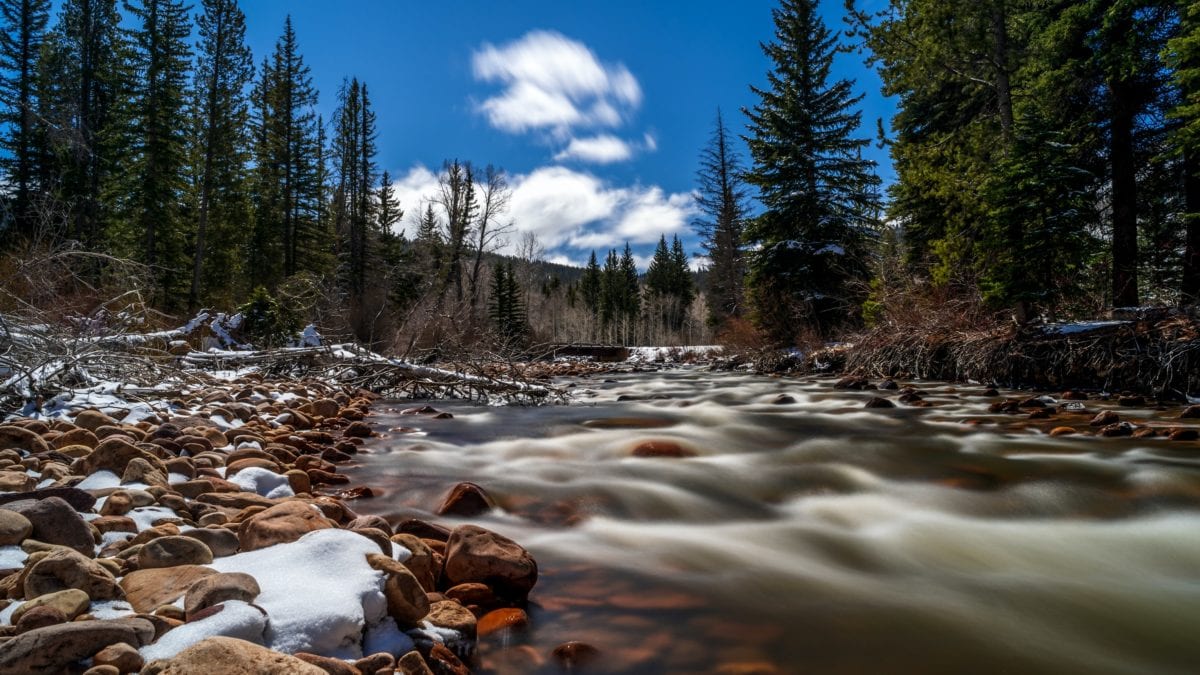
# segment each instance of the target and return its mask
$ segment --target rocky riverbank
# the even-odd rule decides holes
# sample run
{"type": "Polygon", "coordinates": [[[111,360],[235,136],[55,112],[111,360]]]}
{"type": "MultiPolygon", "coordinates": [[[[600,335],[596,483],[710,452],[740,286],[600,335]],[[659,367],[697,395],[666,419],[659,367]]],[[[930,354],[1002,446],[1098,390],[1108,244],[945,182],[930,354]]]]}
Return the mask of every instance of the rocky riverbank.
{"type": "MultiPolygon", "coordinates": [[[[537,563],[518,543],[469,523],[450,529],[414,519],[398,523],[355,513],[354,500],[372,497],[370,486],[351,486],[338,467],[353,463],[373,430],[368,418],[375,395],[363,390],[348,391],[316,380],[268,382],[252,374],[227,383],[179,392],[171,401],[133,402],[111,395],[62,401],[0,424],[0,675],[34,673],[330,673],[344,675],[468,673],[476,664],[476,635],[522,624],[524,603],[537,578],[537,563]]],[[[453,491],[440,511],[464,515],[477,495],[469,485],[453,491]]]]}

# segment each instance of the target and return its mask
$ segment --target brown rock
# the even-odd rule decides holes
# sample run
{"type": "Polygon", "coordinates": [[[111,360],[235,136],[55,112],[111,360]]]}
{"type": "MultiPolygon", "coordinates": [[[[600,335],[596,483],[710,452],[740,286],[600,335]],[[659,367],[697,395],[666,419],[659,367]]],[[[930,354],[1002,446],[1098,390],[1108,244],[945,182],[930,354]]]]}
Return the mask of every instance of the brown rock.
{"type": "Polygon", "coordinates": [[[239,533],[240,551],[251,551],[277,544],[295,541],[308,532],[336,527],[335,523],[324,517],[320,511],[300,501],[287,501],[252,516],[242,523],[239,533]]]}
{"type": "Polygon", "coordinates": [[[229,508],[238,510],[253,506],[271,507],[281,503],[279,500],[269,499],[250,492],[214,492],[199,495],[195,501],[225,508],[229,508]]]}
{"type": "Polygon", "coordinates": [[[38,481],[32,476],[25,472],[23,468],[18,467],[19,470],[10,470],[0,471],[0,492],[24,492],[35,488],[38,481]]]}
{"type": "Polygon", "coordinates": [[[29,631],[6,642],[0,650],[0,675],[48,675],[66,672],[69,666],[93,655],[107,646],[118,643],[125,643],[135,646],[143,646],[143,628],[136,621],[149,625],[143,620],[128,621],[93,621],[71,622],[29,631]]]}
{"type": "Polygon", "coordinates": [[[110,665],[116,667],[120,673],[133,673],[141,670],[144,664],[144,660],[136,648],[126,643],[117,643],[104,648],[93,656],[93,663],[97,665],[110,665]]]}
{"type": "Polygon", "coordinates": [[[167,473],[165,467],[157,468],[144,458],[136,457],[129,460],[121,477],[121,483],[142,483],[152,486],[168,487],[167,473]]]}
{"type": "Polygon", "coordinates": [[[123,594],[114,577],[104,566],[72,550],[60,549],[48,554],[30,567],[24,579],[24,598],[31,599],[43,595],[73,588],[83,591],[93,600],[108,600],[121,598],[123,594]]]}
{"type": "Polygon", "coordinates": [[[49,452],[52,448],[36,433],[28,429],[14,425],[0,425],[0,449],[8,448],[25,450],[34,454],[49,452]]]}
{"type": "Polygon", "coordinates": [[[111,436],[100,441],[92,453],[75,461],[71,468],[73,473],[81,475],[89,475],[101,470],[109,471],[122,477],[130,461],[136,458],[144,459],[151,467],[166,477],[167,471],[166,466],[160,458],[136,446],[128,440],[119,436],[111,436]]]}
{"type": "Polygon", "coordinates": [[[217,572],[211,568],[195,565],[182,565],[166,568],[136,570],[125,575],[121,580],[120,585],[134,610],[140,613],[150,613],[162,605],[171,603],[183,596],[194,583],[217,572]]]}
{"type": "Polygon", "coordinates": [[[411,534],[421,539],[430,539],[444,542],[448,540],[451,532],[448,528],[421,520],[409,518],[402,521],[396,526],[395,531],[398,534],[411,534]]]}
{"type": "Polygon", "coordinates": [[[433,603],[424,619],[433,625],[454,630],[468,639],[472,639],[476,636],[477,628],[477,619],[470,611],[456,602],[448,600],[433,603]]]}
{"type": "Polygon", "coordinates": [[[503,631],[517,631],[527,629],[529,622],[529,616],[520,608],[500,608],[489,612],[480,617],[477,624],[477,633],[480,638],[503,631]]]}
{"type": "Polygon", "coordinates": [[[213,562],[213,553],[201,540],[192,537],[178,536],[164,536],[149,541],[142,547],[138,554],[138,565],[140,569],[150,569],[176,566],[181,565],[204,565],[213,562]]]}
{"type": "Polygon", "coordinates": [[[520,600],[525,598],[537,581],[537,564],[531,555],[517,543],[501,535],[473,525],[463,525],[454,530],[447,544],[444,574],[450,585],[472,582],[486,583],[500,596],[520,600]]]}
{"type": "Polygon", "coordinates": [[[565,669],[573,671],[592,663],[600,656],[600,650],[589,644],[576,641],[570,641],[557,646],[551,653],[552,657],[565,669]]]}
{"type": "Polygon", "coordinates": [[[182,536],[195,538],[204,543],[211,550],[213,557],[224,557],[238,553],[239,543],[237,535],[230,530],[223,527],[203,527],[182,532],[182,536]]]}
{"type": "Polygon", "coordinates": [[[204,577],[189,587],[185,597],[184,607],[187,618],[190,622],[196,613],[229,600],[239,600],[249,603],[254,601],[261,591],[257,582],[253,576],[242,573],[219,573],[204,577]]]}
{"type": "Polygon", "coordinates": [[[441,516],[475,517],[491,510],[494,506],[494,502],[482,487],[474,483],[463,482],[454,486],[445,498],[436,513],[441,516]]]}
{"type": "Polygon", "coordinates": [[[1110,410],[1099,412],[1090,422],[1090,426],[1097,427],[1102,427],[1118,423],[1120,419],[1119,415],[1115,412],[1110,410]]]}
{"type": "Polygon", "coordinates": [[[46,543],[62,545],[73,549],[88,557],[93,557],[95,542],[91,530],[80,514],[62,498],[50,497],[34,501],[21,501],[9,503],[0,508],[17,512],[28,520],[32,526],[30,537],[46,543]]]}
{"type": "Polygon", "coordinates": [[[16,620],[15,625],[16,633],[21,634],[36,629],[66,623],[69,618],[60,610],[52,606],[45,605],[32,608],[23,613],[20,619],[16,620]]]}
{"type": "Polygon", "coordinates": [[[307,663],[316,666],[329,675],[362,675],[362,671],[340,659],[331,658],[305,652],[297,652],[294,656],[298,659],[307,663]]]}
{"type": "Polygon", "coordinates": [[[172,659],[148,664],[147,668],[154,667],[156,675],[212,675],[218,673],[222,675],[325,675],[325,671],[318,667],[291,656],[274,651],[247,641],[226,637],[212,637],[182,651],[172,659]]]}
{"type": "Polygon", "coordinates": [[[52,607],[64,615],[65,620],[72,620],[86,611],[90,605],[90,599],[85,592],[77,589],[68,589],[61,591],[42,595],[27,601],[13,611],[11,617],[12,622],[18,622],[25,612],[41,606],[52,607]]]}
{"type": "Polygon", "coordinates": [[[886,398],[878,397],[871,397],[863,407],[870,409],[882,409],[895,408],[895,404],[886,398]]]}
{"type": "Polygon", "coordinates": [[[675,441],[659,439],[644,441],[633,447],[630,454],[635,457],[687,458],[696,456],[696,452],[675,441]]]}
{"type": "Polygon", "coordinates": [[[92,431],[84,428],[76,428],[62,434],[53,440],[51,444],[55,449],[61,450],[64,448],[75,445],[85,447],[89,449],[95,448],[99,440],[92,431]]]}
{"type": "Polygon", "coordinates": [[[28,518],[13,510],[0,508],[0,546],[18,545],[28,537],[33,532],[33,525],[28,518]]]}
{"type": "Polygon", "coordinates": [[[121,675],[121,671],[113,665],[96,665],[83,672],[83,675],[121,675]]]}
{"type": "Polygon", "coordinates": [[[364,438],[372,436],[373,434],[370,427],[366,422],[356,421],[348,425],[343,432],[343,435],[350,437],[355,437],[364,438]]]}
{"type": "Polygon", "coordinates": [[[410,552],[410,556],[401,563],[410,570],[423,588],[427,591],[436,591],[436,582],[440,571],[436,566],[433,551],[419,538],[410,534],[399,534],[391,536],[391,541],[404,547],[410,552]]]}
{"type": "Polygon", "coordinates": [[[1172,441],[1191,441],[1200,440],[1200,430],[1192,428],[1179,428],[1171,431],[1168,438],[1172,441]]]}
{"type": "Polygon", "coordinates": [[[74,424],[79,427],[92,431],[102,426],[115,426],[119,423],[114,419],[99,411],[93,410],[84,410],[77,415],[74,420],[74,424]]]}
{"type": "Polygon", "coordinates": [[[1200,405],[1191,405],[1182,411],[1179,417],[1181,419],[1187,419],[1200,418],[1200,405]]]}
{"type": "Polygon", "coordinates": [[[375,675],[381,671],[389,671],[395,668],[396,664],[396,658],[387,652],[380,652],[375,654],[369,655],[355,661],[353,665],[364,675],[375,675]]]}
{"type": "Polygon", "coordinates": [[[1077,434],[1077,431],[1073,427],[1060,426],[1052,429],[1048,434],[1052,437],[1058,437],[1077,434]]]}
{"type": "Polygon", "coordinates": [[[1119,422],[1105,426],[1099,430],[1100,435],[1106,437],[1122,437],[1131,436],[1134,431],[1134,426],[1127,422],[1119,422]]]}
{"type": "Polygon", "coordinates": [[[100,510],[101,515],[110,516],[123,516],[134,508],[132,497],[129,493],[123,490],[118,490],[109,494],[100,510]]]}
{"type": "MultiPolygon", "coordinates": [[[[425,660],[428,669],[438,675],[470,675],[470,669],[449,649],[441,643],[435,643],[429,650],[428,656],[425,660]]],[[[401,659],[402,666],[405,659],[401,659]]]]}
{"type": "Polygon", "coordinates": [[[396,664],[396,672],[406,675],[434,675],[430,669],[424,658],[418,651],[410,651],[399,658],[396,664]]]}
{"type": "Polygon", "coordinates": [[[387,602],[388,613],[402,629],[414,626],[431,611],[425,591],[417,579],[409,569],[388,556],[370,553],[367,557],[368,564],[373,568],[382,572],[386,575],[384,591],[387,602]]]}

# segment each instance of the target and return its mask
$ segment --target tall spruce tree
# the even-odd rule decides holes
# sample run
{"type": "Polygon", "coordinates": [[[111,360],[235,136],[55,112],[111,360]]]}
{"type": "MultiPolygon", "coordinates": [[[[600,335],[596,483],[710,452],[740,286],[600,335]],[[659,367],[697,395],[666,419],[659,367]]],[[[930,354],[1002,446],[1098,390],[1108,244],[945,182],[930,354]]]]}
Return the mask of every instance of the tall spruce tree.
{"type": "Polygon", "coordinates": [[[713,135],[701,154],[696,199],[701,216],[692,223],[702,240],[702,246],[709,263],[706,280],[710,325],[718,326],[728,318],[741,316],[744,311],[744,288],[746,272],[745,254],[743,248],[743,233],[747,211],[746,202],[747,194],[742,178],[743,169],[736,151],[731,146],[731,136],[718,109],[713,135]]]}
{"type": "Polygon", "coordinates": [[[250,51],[245,42],[245,18],[235,0],[202,0],[203,11],[197,21],[200,38],[195,76],[195,132],[192,139],[194,161],[199,162],[197,206],[192,253],[192,273],[188,305],[193,310],[214,291],[232,288],[240,272],[237,253],[243,248],[241,237],[250,214],[246,195],[249,140],[247,134],[249,116],[246,89],[254,77],[250,51]]]}
{"type": "Polygon", "coordinates": [[[186,293],[188,279],[178,271],[186,268],[185,227],[180,209],[185,188],[187,109],[187,90],[191,51],[188,41],[191,29],[187,6],[180,0],[143,0],[134,3],[127,0],[124,6],[136,22],[130,33],[135,78],[133,89],[133,144],[128,172],[130,192],[116,236],[118,247],[153,269],[158,288],[158,304],[168,308],[178,307],[186,293]]]}
{"type": "Polygon", "coordinates": [[[855,137],[862,114],[854,109],[862,96],[853,96],[851,80],[831,80],[831,70],[839,42],[820,19],[817,0],[785,0],[773,12],[776,40],[762,47],[775,66],[767,75],[769,88],[751,87],[761,101],[745,112],[749,118],[747,141],[754,163],[745,180],[759,188],[764,212],[747,227],[748,242],[758,246],[750,260],[749,288],[757,322],[776,343],[789,344],[805,322],[823,333],[856,320],[861,300],[860,286],[867,275],[867,246],[872,230],[866,214],[875,212],[873,163],[862,159],[859,152],[869,141],[855,137]]]}
{"type": "Polygon", "coordinates": [[[4,127],[0,135],[0,146],[5,152],[0,158],[0,165],[12,190],[10,208],[11,234],[17,237],[27,237],[33,234],[34,223],[33,204],[42,170],[44,135],[45,129],[39,118],[38,84],[39,62],[49,16],[49,0],[0,0],[0,16],[3,20],[3,31],[0,35],[0,124],[4,127]]]}
{"type": "Polygon", "coordinates": [[[344,83],[339,95],[339,107],[335,117],[336,128],[333,140],[333,153],[337,183],[333,208],[342,259],[343,274],[351,299],[360,301],[366,289],[369,274],[376,261],[372,250],[373,240],[377,239],[374,218],[374,197],[376,141],[375,115],[371,109],[366,85],[354,78],[344,83]]]}
{"type": "Polygon", "coordinates": [[[1166,54],[1167,65],[1173,70],[1175,82],[1179,90],[1179,102],[1169,113],[1177,126],[1173,135],[1173,144],[1180,157],[1184,188],[1184,213],[1185,227],[1184,256],[1180,296],[1185,303],[1193,304],[1200,301],[1200,3],[1180,1],[1180,28],[1178,34],[1168,42],[1166,54]]]}

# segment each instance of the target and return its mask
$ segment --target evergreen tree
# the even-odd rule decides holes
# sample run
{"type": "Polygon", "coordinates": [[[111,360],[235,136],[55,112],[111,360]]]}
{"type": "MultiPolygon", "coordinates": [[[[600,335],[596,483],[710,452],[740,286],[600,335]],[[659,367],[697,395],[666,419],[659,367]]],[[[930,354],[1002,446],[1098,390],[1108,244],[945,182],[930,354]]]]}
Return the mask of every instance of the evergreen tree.
{"type": "Polygon", "coordinates": [[[377,222],[376,228],[379,233],[397,235],[399,234],[393,232],[393,227],[402,219],[404,214],[395,193],[395,188],[389,172],[385,170],[382,174],[378,191],[376,214],[377,222]]]}
{"type": "Polygon", "coordinates": [[[785,0],[773,13],[776,28],[775,41],[762,47],[775,66],[768,74],[769,88],[751,87],[761,101],[746,112],[750,121],[747,141],[754,163],[745,180],[759,188],[764,211],[747,229],[748,241],[758,246],[750,261],[749,286],[758,323],[777,343],[791,343],[802,320],[824,332],[853,320],[860,304],[859,289],[867,274],[867,244],[872,231],[865,214],[874,212],[875,192],[864,188],[876,184],[871,162],[861,159],[858,152],[868,141],[854,137],[862,114],[851,109],[862,99],[852,95],[850,80],[829,81],[834,57],[839,50],[836,37],[825,27],[814,0],[785,0]]]}
{"type": "Polygon", "coordinates": [[[160,293],[159,304],[169,308],[175,306],[187,287],[187,279],[177,271],[186,268],[185,229],[180,210],[185,186],[187,112],[187,88],[191,51],[187,41],[192,29],[183,0],[142,0],[136,3],[127,0],[124,6],[137,22],[130,34],[135,77],[133,91],[134,120],[130,167],[127,172],[130,190],[119,231],[115,232],[119,249],[153,268],[160,293]]]}
{"type": "Polygon", "coordinates": [[[744,289],[746,266],[743,248],[743,232],[747,209],[745,203],[747,195],[742,179],[743,170],[738,156],[730,144],[730,135],[718,110],[714,132],[708,146],[702,151],[700,168],[697,173],[698,187],[696,198],[701,217],[693,223],[702,238],[702,246],[709,263],[707,279],[707,289],[710,325],[717,326],[727,318],[741,316],[744,310],[744,289]]]}
{"type": "Polygon", "coordinates": [[[333,152],[337,185],[334,202],[334,218],[338,234],[345,280],[351,297],[356,302],[361,300],[367,287],[367,278],[376,261],[372,248],[376,231],[374,219],[373,188],[375,177],[376,131],[374,113],[371,109],[366,85],[354,78],[344,84],[339,96],[339,106],[336,116],[336,131],[333,141],[333,152]]]}
{"type": "Polygon", "coordinates": [[[49,0],[0,0],[0,16],[4,24],[0,39],[0,108],[0,123],[5,127],[0,138],[0,148],[6,152],[0,159],[0,165],[12,190],[10,233],[17,236],[32,236],[34,226],[33,203],[42,169],[44,129],[38,118],[39,104],[37,97],[39,60],[49,15],[49,0]]]}
{"type": "Polygon", "coordinates": [[[215,290],[231,288],[240,273],[237,254],[242,248],[241,236],[244,224],[249,218],[249,205],[246,199],[248,155],[248,109],[246,90],[253,77],[253,65],[249,48],[245,44],[245,19],[235,0],[202,0],[203,11],[197,21],[200,38],[195,77],[197,129],[191,141],[195,148],[193,156],[199,164],[197,212],[192,257],[192,275],[188,306],[193,310],[215,290]]]}
{"type": "Polygon", "coordinates": [[[1184,302],[1195,304],[1200,298],[1200,6],[1194,2],[1180,1],[1180,29],[1177,35],[1168,42],[1166,56],[1168,65],[1173,69],[1175,82],[1179,89],[1179,102],[1169,113],[1177,125],[1174,133],[1173,142],[1180,158],[1183,177],[1185,236],[1181,295],[1184,302]]]}
{"type": "Polygon", "coordinates": [[[590,255],[589,260],[579,284],[579,293],[585,306],[594,316],[598,315],[601,306],[602,286],[601,268],[598,263],[594,249],[590,255]]]}
{"type": "Polygon", "coordinates": [[[521,297],[521,291],[511,262],[501,262],[494,268],[489,315],[498,333],[509,341],[518,340],[524,337],[528,331],[528,325],[521,297]]]}

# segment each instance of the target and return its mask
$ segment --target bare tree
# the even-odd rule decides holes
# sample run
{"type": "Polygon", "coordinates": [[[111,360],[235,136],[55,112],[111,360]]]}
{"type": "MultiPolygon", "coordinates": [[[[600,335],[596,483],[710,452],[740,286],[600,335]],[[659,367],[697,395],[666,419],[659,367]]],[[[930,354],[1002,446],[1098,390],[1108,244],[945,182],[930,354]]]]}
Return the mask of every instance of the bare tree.
{"type": "Polygon", "coordinates": [[[506,211],[511,198],[511,190],[508,185],[504,171],[489,164],[484,170],[484,182],[481,187],[480,208],[474,231],[475,257],[470,278],[470,299],[472,310],[477,306],[479,298],[479,281],[482,262],[484,255],[497,249],[505,244],[504,236],[514,230],[511,221],[506,224],[498,222],[498,217],[506,211]]]}

